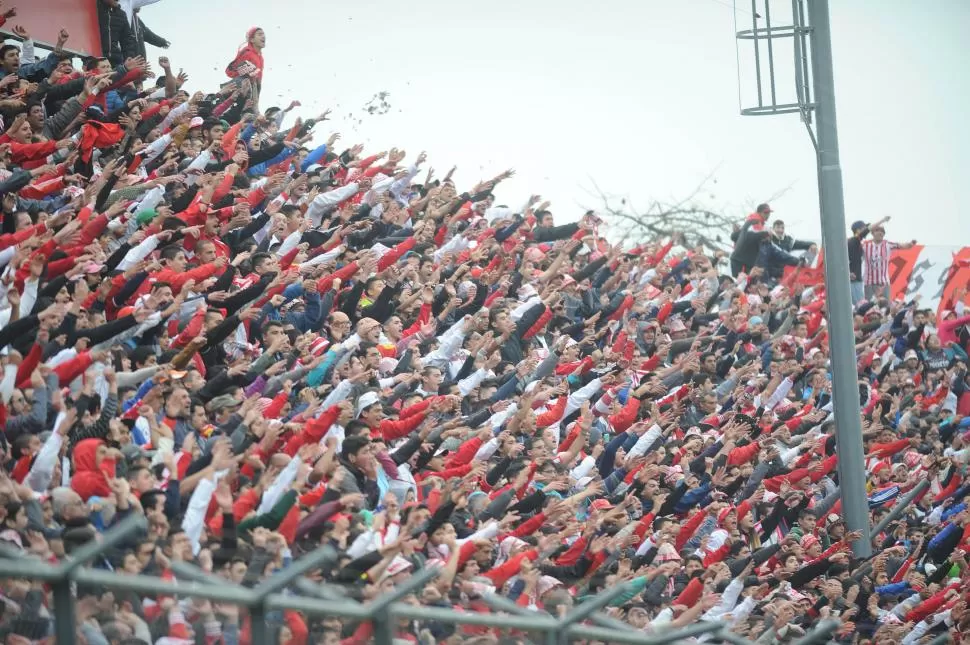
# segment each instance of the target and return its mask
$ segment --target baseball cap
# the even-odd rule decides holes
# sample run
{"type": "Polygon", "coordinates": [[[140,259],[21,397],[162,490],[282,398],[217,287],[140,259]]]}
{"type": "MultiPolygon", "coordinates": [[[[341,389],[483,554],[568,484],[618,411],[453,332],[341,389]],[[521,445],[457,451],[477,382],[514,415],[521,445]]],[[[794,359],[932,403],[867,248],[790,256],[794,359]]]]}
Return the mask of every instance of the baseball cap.
{"type": "Polygon", "coordinates": [[[402,556],[395,556],[385,571],[386,576],[393,576],[399,573],[401,573],[413,567],[412,563],[402,556]]]}
{"type": "Polygon", "coordinates": [[[615,507],[606,499],[600,498],[592,502],[589,507],[590,510],[609,510],[615,507]]]}
{"type": "Polygon", "coordinates": [[[358,400],[356,410],[356,416],[360,416],[362,412],[379,401],[379,396],[373,391],[363,393],[358,400]]]}
{"type": "Polygon", "coordinates": [[[207,406],[207,411],[211,412],[227,408],[235,407],[241,405],[241,402],[234,398],[233,396],[227,394],[218,396],[212,399],[207,406]]]}
{"type": "Polygon", "coordinates": [[[150,459],[154,456],[155,452],[146,450],[135,444],[126,444],[121,450],[125,458],[126,462],[130,463],[140,458],[150,459]]]}

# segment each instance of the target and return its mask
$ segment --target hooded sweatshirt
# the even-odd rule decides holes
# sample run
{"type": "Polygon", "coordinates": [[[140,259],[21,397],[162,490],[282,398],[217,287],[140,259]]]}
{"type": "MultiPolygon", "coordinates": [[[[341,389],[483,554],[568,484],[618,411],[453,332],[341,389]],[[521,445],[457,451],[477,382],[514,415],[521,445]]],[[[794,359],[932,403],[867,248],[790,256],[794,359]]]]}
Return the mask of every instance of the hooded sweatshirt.
{"type": "Polygon", "coordinates": [[[73,451],[72,461],[74,469],[74,474],[71,480],[71,486],[81,497],[85,501],[94,496],[106,497],[113,494],[107,479],[115,476],[115,461],[110,458],[103,459],[99,467],[96,461],[97,448],[106,443],[101,439],[86,439],[77,443],[73,451]]]}

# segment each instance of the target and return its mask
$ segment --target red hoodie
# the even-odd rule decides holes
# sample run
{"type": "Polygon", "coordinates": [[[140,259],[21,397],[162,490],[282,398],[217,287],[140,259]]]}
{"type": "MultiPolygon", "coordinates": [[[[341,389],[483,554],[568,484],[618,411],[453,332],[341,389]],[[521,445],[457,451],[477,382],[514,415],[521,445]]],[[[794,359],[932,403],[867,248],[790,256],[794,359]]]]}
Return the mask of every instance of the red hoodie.
{"type": "Polygon", "coordinates": [[[106,497],[113,494],[108,482],[109,477],[114,478],[115,465],[114,460],[106,457],[98,465],[96,459],[97,449],[105,443],[102,439],[84,439],[75,445],[72,456],[74,471],[71,481],[71,488],[79,494],[84,502],[95,496],[106,497]]]}

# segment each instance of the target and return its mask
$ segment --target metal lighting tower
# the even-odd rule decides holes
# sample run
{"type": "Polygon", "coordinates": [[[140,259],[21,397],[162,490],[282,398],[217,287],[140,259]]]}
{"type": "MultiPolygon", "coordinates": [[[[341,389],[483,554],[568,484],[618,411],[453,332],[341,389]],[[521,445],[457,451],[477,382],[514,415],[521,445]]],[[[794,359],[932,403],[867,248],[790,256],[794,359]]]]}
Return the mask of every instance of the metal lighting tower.
{"type": "MultiPolygon", "coordinates": [[[[753,42],[758,105],[741,110],[742,115],[760,115],[800,113],[816,151],[818,171],[818,187],[824,257],[827,315],[833,385],[840,493],[847,530],[861,532],[862,538],[851,545],[856,557],[869,557],[872,551],[856,362],[853,310],[850,292],[842,177],[839,155],[828,0],[750,0],[750,12],[741,8],[745,21],[751,19],[752,29],[736,30],[737,40],[753,42]],[[775,75],[776,40],[790,38],[794,44],[794,98],[787,103],[779,99],[775,75]],[[772,25],[772,7],[777,15],[790,11],[791,23],[784,26],[772,25]],[[766,48],[768,93],[763,89],[761,43],[766,48]],[[812,127],[813,114],[816,122],[814,133],[812,127]]],[[[735,5],[735,21],[737,25],[739,8],[735,5]]]]}

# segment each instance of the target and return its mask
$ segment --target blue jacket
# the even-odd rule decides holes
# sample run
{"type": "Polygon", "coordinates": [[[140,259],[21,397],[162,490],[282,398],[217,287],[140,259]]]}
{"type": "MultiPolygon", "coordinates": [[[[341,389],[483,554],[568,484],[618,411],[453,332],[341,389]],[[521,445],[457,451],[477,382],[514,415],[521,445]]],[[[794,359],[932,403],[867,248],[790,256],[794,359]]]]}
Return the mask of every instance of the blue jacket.
{"type": "Polygon", "coordinates": [[[762,243],[760,248],[756,264],[756,266],[763,267],[769,277],[777,280],[783,276],[785,266],[797,266],[800,260],[795,256],[773,243],[762,243]]]}
{"type": "Polygon", "coordinates": [[[300,170],[305,173],[310,166],[319,162],[326,155],[327,149],[327,145],[323,144],[310,152],[301,164],[300,170]]]}
{"type": "Polygon", "coordinates": [[[928,549],[933,550],[939,548],[948,537],[953,533],[957,531],[960,527],[954,523],[950,523],[929,541],[928,549]]]}
{"type": "MultiPolygon", "coordinates": [[[[52,73],[59,61],[57,57],[54,53],[50,53],[47,57],[36,62],[27,63],[21,62],[20,66],[17,72],[18,76],[25,79],[30,79],[42,71],[45,78],[52,73]]],[[[0,80],[8,75],[6,72],[0,69],[0,80]]]]}
{"type": "Polygon", "coordinates": [[[710,483],[705,483],[696,488],[689,491],[677,502],[674,509],[676,513],[687,513],[691,508],[700,503],[707,497],[710,491],[710,483]]]}
{"type": "Polygon", "coordinates": [[[875,592],[880,595],[898,595],[904,593],[910,589],[909,583],[904,581],[904,582],[893,583],[876,587],[875,592]]]}

